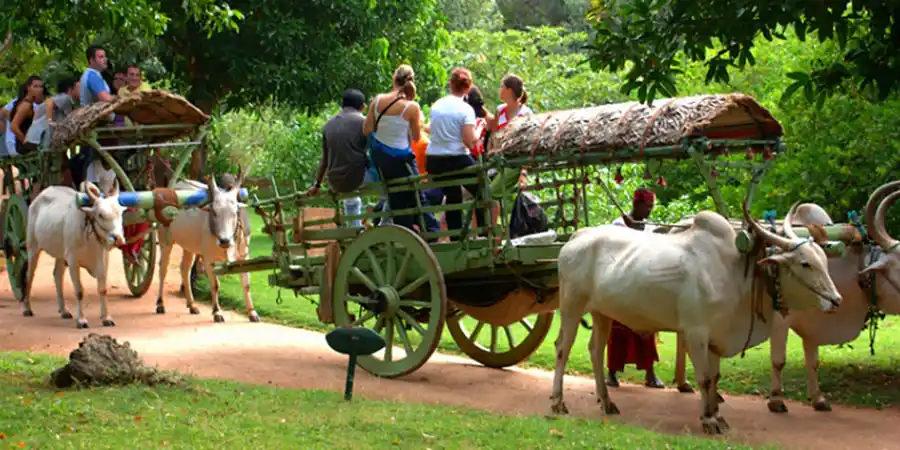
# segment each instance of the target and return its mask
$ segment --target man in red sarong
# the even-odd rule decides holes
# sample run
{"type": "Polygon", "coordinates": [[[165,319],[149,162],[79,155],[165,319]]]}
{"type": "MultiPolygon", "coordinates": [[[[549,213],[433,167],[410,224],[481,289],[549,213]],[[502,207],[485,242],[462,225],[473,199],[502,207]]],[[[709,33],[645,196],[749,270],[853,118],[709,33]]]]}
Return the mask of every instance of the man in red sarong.
{"type": "MultiPolygon", "coordinates": [[[[607,356],[608,376],[606,380],[607,385],[613,387],[620,386],[615,374],[624,370],[625,365],[631,363],[635,364],[638,370],[646,371],[645,386],[653,388],[664,388],[663,384],[655,374],[653,366],[659,359],[657,351],[654,333],[637,333],[617,321],[613,321],[611,331],[607,345],[607,356]]],[[[654,206],[655,200],[655,194],[648,189],[640,188],[635,191],[633,198],[633,206],[629,216],[634,220],[643,222],[648,218],[654,206]]],[[[614,225],[625,226],[646,232],[652,232],[653,226],[626,220],[621,216],[613,222],[614,225]]]]}

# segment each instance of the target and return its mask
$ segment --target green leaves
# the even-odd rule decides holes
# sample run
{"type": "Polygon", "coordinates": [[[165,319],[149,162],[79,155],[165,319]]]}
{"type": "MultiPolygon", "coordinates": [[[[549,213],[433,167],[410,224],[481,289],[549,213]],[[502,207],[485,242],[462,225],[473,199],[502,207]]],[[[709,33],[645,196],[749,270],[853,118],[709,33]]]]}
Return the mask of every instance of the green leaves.
{"type": "Polygon", "coordinates": [[[843,65],[835,64],[811,75],[809,80],[786,91],[785,99],[802,88],[808,101],[821,103],[823,96],[830,97],[850,79],[876,87],[877,93],[873,100],[883,101],[900,86],[900,40],[895,36],[900,17],[900,10],[885,1],[852,0],[849,4],[840,3],[792,2],[775,3],[759,0],[747,0],[737,3],[726,0],[675,0],[666,2],[654,0],[607,0],[596,2],[588,14],[596,32],[589,47],[591,63],[595,70],[617,71],[629,64],[630,93],[636,91],[641,101],[650,102],[660,89],[648,72],[654,68],[646,61],[658,58],[658,70],[664,73],[671,72],[671,55],[683,55],[691,61],[706,63],[707,70],[705,83],[729,82],[732,67],[742,68],[758,63],[753,48],[757,35],[770,41],[777,37],[784,40],[783,30],[791,28],[798,39],[804,42],[810,34],[820,42],[834,42],[844,54],[843,65]],[[715,50],[719,53],[707,60],[706,50],[715,50]]]}

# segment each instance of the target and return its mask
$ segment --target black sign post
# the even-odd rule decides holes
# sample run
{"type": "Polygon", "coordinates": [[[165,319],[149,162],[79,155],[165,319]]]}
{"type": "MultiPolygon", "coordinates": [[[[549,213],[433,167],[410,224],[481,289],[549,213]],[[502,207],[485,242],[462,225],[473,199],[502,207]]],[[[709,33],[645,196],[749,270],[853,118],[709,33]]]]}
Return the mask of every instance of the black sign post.
{"type": "Polygon", "coordinates": [[[340,353],[349,355],[349,360],[345,390],[345,400],[352,400],[353,383],[357,356],[361,355],[365,356],[370,355],[385,347],[385,341],[379,334],[369,328],[361,327],[340,327],[333,330],[326,335],[326,340],[329,346],[334,350],[340,353]]]}

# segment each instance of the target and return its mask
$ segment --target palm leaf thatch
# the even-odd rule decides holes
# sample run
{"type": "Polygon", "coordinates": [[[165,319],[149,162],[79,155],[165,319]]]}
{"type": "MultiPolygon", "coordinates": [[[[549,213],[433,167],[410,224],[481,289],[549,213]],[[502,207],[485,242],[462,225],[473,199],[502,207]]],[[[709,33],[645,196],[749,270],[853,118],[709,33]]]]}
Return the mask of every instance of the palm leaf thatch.
{"type": "Polygon", "coordinates": [[[640,149],[655,147],[678,146],[683,138],[704,136],[713,139],[772,139],[783,135],[783,127],[770,113],[751,96],[735,93],[723,95],[706,95],[655,100],[651,106],[635,102],[611,104],[579,109],[554,111],[515,118],[505,127],[490,138],[488,155],[522,156],[577,151],[592,153],[611,153],[625,149],[640,149]]]}
{"type": "MultiPolygon", "coordinates": [[[[84,137],[94,128],[110,125],[108,121],[112,113],[125,115],[136,125],[157,125],[190,124],[199,126],[208,122],[210,117],[201,111],[183,97],[164,90],[148,90],[135,92],[117,97],[113,102],[99,102],[77,109],[54,128],[51,138],[51,148],[59,150],[64,149],[84,137]]],[[[184,129],[179,132],[156,136],[157,141],[166,141],[175,139],[191,133],[192,129],[184,129]]]]}

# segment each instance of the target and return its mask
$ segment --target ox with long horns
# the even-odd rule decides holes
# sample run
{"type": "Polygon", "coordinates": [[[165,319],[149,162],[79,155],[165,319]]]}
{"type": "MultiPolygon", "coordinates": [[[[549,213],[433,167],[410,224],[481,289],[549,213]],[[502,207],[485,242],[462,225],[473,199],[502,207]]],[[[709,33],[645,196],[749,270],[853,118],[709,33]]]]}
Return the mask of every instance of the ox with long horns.
{"type": "Polygon", "coordinates": [[[561,249],[558,262],[561,326],[556,343],[557,357],[551,399],[553,413],[568,413],[563,397],[563,378],[565,368],[581,317],[588,312],[592,313],[593,327],[590,349],[598,398],[607,414],[618,414],[618,409],[610,399],[604,379],[605,367],[603,355],[613,319],[638,332],[675,331],[685,337],[701,391],[703,414],[700,421],[706,432],[716,434],[728,430],[728,424],[718,412],[717,387],[721,357],[733,356],[768,339],[776,304],[764,300],[757,284],[772,276],[780,278],[782,289],[791,294],[783,307],[802,309],[818,307],[825,311],[838,307],[842,300],[826,270],[826,255],[818,244],[810,240],[789,239],[767,231],[751,218],[744,203],[744,218],[762,244],[752,257],[740,253],[735,245],[736,232],[730,223],[718,213],[704,211],[697,215],[689,229],[676,234],[642,233],[629,228],[607,225],[579,230],[561,249]],[[756,265],[773,265],[776,269],[771,275],[757,269],[756,265]],[[772,253],[764,253],[769,245],[772,253]]]}
{"type": "MultiPolygon", "coordinates": [[[[865,219],[873,243],[865,243],[853,226],[848,225],[839,238],[848,246],[843,256],[828,258],[829,272],[843,299],[841,307],[826,314],[816,310],[791,311],[786,315],[777,314],[774,319],[770,348],[772,377],[768,408],[775,413],[788,412],[783,397],[782,372],[785,366],[787,341],[791,328],[802,339],[807,375],[807,397],[816,411],[830,411],[831,407],[820,390],[818,378],[819,356],[818,347],[824,345],[838,345],[852,341],[859,336],[871,305],[888,314],[900,314],[900,250],[896,240],[886,232],[885,219],[887,212],[900,196],[900,180],[883,185],[871,194],[865,208],[865,219]]],[[[831,219],[819,205],[808,203],[799,205],[797,219],[785,220],[784,233],[789,237],[797,237],[792,226],[805,226],[821,245],[828,238],[822,227],[834,224],[831,219]]],[[[685,378],[685,344],[680,340],[676,356],[675,380],[681,392],[692,392],[685,378]]]]}
{"type": "MultiPolygon", "coordinates": [[[[246,206],[237,199],[244,177],[243,171],[239,168],[237,181],[229,173],[222,176],[225,189],[220,189],[213,175],[206,177],[207,185],[192,181],[176,183],[175,189],[208,189],[209,197],[207,203],[197,208],[188,208],[182,211],[160,233],[160,249],[159,294],[156,311],[159,315],[165,313],[165,280],[172,247],[177,243],[182,249],[181,275],[187,307],[192,314],[199,314],[199,309],[195,304],[189,280],[191,268],[197,254],[203,258],[205,271],[209,280],[215,322],[224,322],[218,297],[219,284],[211,263],[215,261],[233,261],[249,257],[250,229],[246,206]]],[[[250,290],[249,273],[241,273],[241,278],[247,313],[251,321],[258,322],[259,318],[253,306],[250,290]]]]}

